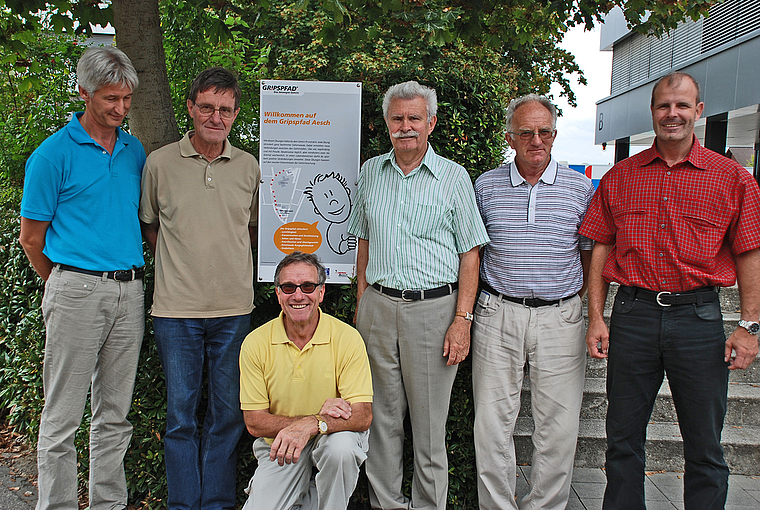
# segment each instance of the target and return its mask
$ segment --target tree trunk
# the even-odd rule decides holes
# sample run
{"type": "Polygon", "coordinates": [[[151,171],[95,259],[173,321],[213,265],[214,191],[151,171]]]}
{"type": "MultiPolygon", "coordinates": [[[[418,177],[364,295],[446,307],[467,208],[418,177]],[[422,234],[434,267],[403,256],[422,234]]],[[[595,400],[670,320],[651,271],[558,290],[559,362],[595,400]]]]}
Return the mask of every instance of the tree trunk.
{"type": "Polygon", "coordinates": [[[169,143],[179,140],[180,136],[174,114],[166,67],[159,13],[158,0],[114,0],[112,5],[117,46],[129,56],[137,72],[140,82],[134,94],[129,119],[130,131],[142,142],[147,153],[169,143]]]}

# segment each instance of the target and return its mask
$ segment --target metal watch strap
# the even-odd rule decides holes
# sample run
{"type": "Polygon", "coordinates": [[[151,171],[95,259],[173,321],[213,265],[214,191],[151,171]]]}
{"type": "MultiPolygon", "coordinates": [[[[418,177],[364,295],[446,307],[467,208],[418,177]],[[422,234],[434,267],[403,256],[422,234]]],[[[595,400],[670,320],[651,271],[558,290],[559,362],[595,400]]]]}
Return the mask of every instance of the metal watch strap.
{"type": "Polygon", "coordinates": [[[318,422],[318,432],[320,435],[327,434],[328,431],[327,422],[318,414],[313,415],[317,418],[318,422]]]}
{"type": "Polygon", "coordinates": [[[758,335],[760,332],[760,323],[753,321],[740,320],[737,325],[747,330],[748,334],[754,335],[758,335]]]}

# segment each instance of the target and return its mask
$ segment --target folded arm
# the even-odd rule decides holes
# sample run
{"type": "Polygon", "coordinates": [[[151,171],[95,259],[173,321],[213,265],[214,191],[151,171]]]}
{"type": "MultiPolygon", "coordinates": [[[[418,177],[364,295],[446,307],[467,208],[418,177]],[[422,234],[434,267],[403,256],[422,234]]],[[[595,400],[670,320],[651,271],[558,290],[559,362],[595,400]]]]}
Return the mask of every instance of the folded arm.
{"type": "MultiPolygon", "coordinates": [[[[298,462],[303,448],[311,438],[318,434],[318,421],[315,415],[308,415],[292,417],[272,414],[267,410],[243,411],[245,423],[250,434],[256,437],[275,437],[274,441],[271,446],[270,460],[277,460],[280,465],[298,462]]],[[[328,425],[328,433],[344,431],[354,431],[359,432],[367,430],[372,420],[372,405],[368,402],[360,402],[352,404],[342,399],[327,399],[319,413],[328,425]]]]}

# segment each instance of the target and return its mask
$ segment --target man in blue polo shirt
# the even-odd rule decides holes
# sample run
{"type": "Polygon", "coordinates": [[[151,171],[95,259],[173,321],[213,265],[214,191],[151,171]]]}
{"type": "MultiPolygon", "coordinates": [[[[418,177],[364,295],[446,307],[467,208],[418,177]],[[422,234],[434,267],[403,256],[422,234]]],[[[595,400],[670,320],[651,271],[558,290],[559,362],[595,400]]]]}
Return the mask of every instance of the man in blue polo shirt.
{"type": "Polygon", "coordinates": [[[88,391],[92,385],[91,407],[89,503],[93,510],[126,508],[127,496],[123,459],[133,430],[126,417],[131,405],[133,385],[144,328],[143,288],[141,279],[144,273],[141,234],[137,213],[142,169],[146,158],[141,142],[119,128],[130,108],[132,93],[138,84],[136,71],[124,53],[113,47],[88,48],[77,65],[77,79],[86,110],[75,114],[68,125],[44,141],[27,162],[21,213],[21,243],[34,269],[46,282],[42,308],[47,333],[43,373],[45,404],[42,412],[38,446],[38,510],[53,508],[77,508],[77,460],[73,439],[82,419],[88,391]]]}

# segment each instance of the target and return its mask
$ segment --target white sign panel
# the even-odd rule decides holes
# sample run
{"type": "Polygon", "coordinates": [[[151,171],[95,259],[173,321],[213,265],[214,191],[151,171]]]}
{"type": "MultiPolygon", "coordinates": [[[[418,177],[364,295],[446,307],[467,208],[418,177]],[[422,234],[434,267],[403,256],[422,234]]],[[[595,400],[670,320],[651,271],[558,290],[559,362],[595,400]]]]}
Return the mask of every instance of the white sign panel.
{"type": "Polygon", "coordinates": [[[284,81],[262,80],[260,84],[260,151],[259,158],[262,174],[260,190],[258,233],[258,281],[272,282],[277,264],[285,255],[295,250],[316,254],[328,271],[327,283],[348,283],[355,273],[357,239],[347,233],[348,221],[356,191],[360,157],[361,83],[348,82],[284,81]]]}

